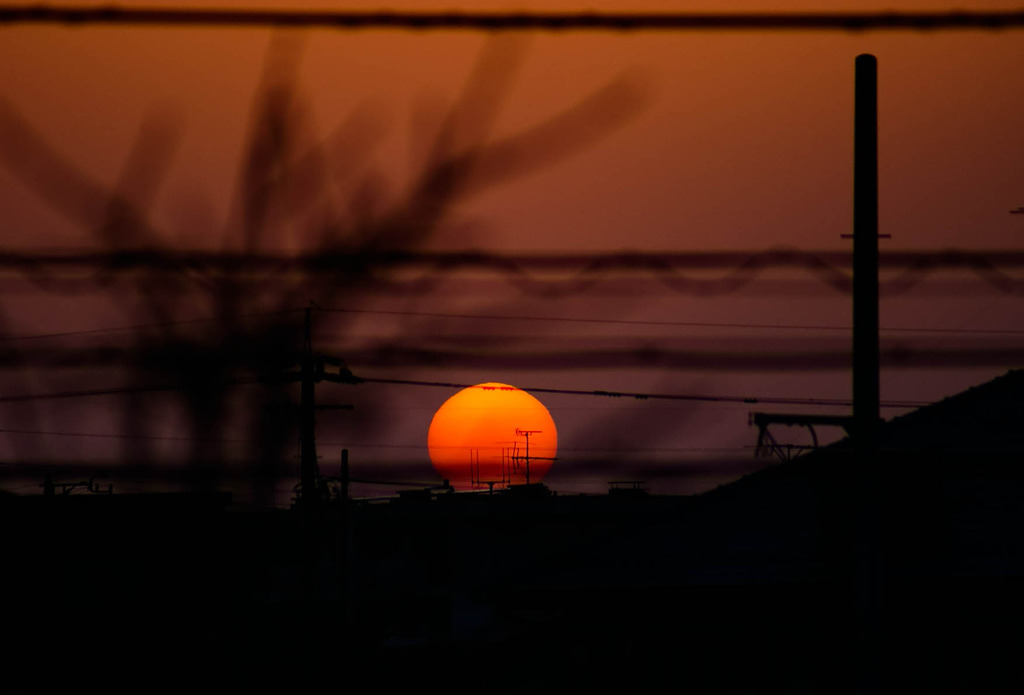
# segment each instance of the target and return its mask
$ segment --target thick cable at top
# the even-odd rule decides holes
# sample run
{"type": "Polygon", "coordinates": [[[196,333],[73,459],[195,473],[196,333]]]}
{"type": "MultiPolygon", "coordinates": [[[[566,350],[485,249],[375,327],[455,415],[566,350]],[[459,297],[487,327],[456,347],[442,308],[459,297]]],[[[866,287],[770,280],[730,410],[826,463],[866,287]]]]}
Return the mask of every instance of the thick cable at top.
{"type": "Polygon", "coordinates": [[[84,7],[27,5],[0,8],[0,24],[35,23],[165,25],[316,28],[344,30],[366,29],[504,31],[603,31],[630,32],[708,30],[856,31],[875,30],[994,30],[1024,27],[1024,10],[988,11],[863,12],[697,13],[635,12],[605,13],[583,11],[549,12],[474,12],[452,11],[419,12],[377,11],[323,11],[307,10],[84,7]]]}

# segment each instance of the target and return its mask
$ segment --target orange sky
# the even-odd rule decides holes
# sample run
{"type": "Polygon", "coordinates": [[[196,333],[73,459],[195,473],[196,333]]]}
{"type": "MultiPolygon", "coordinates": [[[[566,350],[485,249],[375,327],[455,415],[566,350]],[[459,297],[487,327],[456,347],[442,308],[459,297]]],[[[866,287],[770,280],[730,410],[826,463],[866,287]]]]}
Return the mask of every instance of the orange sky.
{"type": "MultiPolygon", "coordinates": [[[[781,246],[820,250],[846,250],[851,217],[853,60],[866,51],[879,57],[881,231],[894,237],[882,249],[1021,248],[1024,220],[1006,213],[1024,203],[1024,88],[1022,31],[998,32],[757,32],[522,35],[498,40],[471,32],[308,32],[293,36],[300,109],[308,142],[323,138],[355,112],[370,114],[364,138],[379,137],[376,147],[353,167],[336,164],[341,203],[366,190],[369,209],[385,209],[406,194],[440,116],[456,99],[486,46],[517,62],[485,142],[499,141],[563,112],[615,80],[635,106],[621,124],[586,146],[535,170],[465,196],[423,248],[509,251],[752,250],[781,246]]],[[[141,123],[153,117],[177,128],[181,138],[147,214],[167,248],[217,248],[224,229],[238,229],[237,175],[272,34],[267,30],[14,26],[0,28],[0,96],[84,174],[105,188],[118,181],[141,123]]],[[[625,293],[605,288],[555,301],[526,296],[502,282],[472,277],[423,296],[350,296],[351,306],[402,311],[771,325],[846,325],[850,298],[823,288],[787,298],[757,291],[711,299],[672,293],[651,282],[625,293]]],[[[629,352],[665,345],[726,344],[743,353],[811,334],[677,326],[466,322],[377,314],[323,329],[332,350],[343,354],[388,340],[527,352],[602,347],[629,352]]],[[[646,450],[637,457],[739,449],[754,442],[743,407],[666,408],[641,403],[549,402],[567,450],[646,450]]],[[[444,379],[607,389],[847,397],[850,377],[840,370],[754,373],[690,369],[491,369],[446,364],[444,379]]],[[[882,325],[994,330],[1017,327],[1024,307],[1018,297],[980,289],[953,296],[930,287],[882,303],[882,325]]],[[[30,286],[7,294],[1,311],[14,335],[135,324],[143,314],[101,292],[71,298],[30,286]]],[[[92,226],[67,219],[43,202],[0,161],[1,244],[8,249],[104,248],[92,226]]],[[[395,415],[371,437],[420,460],[429,415],[450,393],[398,394],[392,390],[374,397],[395,415]]],[[[932,400],[1004,371],[992,364],[943,370],[895,369],[883,374],[883,398],[932,400]]],[[[942,9],[930,2],[868,3],[850,1],[826,6],[812,2],[644,3],[630,9],[714,10],[942,9]]],[[[443,7],[621,9],[622,2],[480,2],[443,7]]],[[[265,248],[301,251],[316,247],[300,229],[266,237],[265,248]]],[[[79,424],[73,412],[41,410],[39,427],[67,430],[79,424]]],[[[326,446],[354,443],[359,437],[331,420],[321,438],[326,446]]],[[[324,2],[304,2],[307,7],[379,7],[376,3],[324,2]]],[[[388,8],[430,9],[431,2],[388,2],[388,8]]],[[[32,373],[33,388],[51,388],[53,375],[32,373]]],[[[95,415],[85,426],[102,430],[120,426],[95,415]]],[[[360,456],[385,459],[393,450],[365,448],[360,456]]],[[[221,6],[280,6],[271,2],[221,2],[221,6]]],[[[194,318],[210,316],[208,304],[196,300],[194,318]]],[[[1005,3],[971,3],[971,9],[1016,7],[1005,3]]],[[[183,2],[133,2],[133,6],[183,6],[183,2]]],[[[173,433],[179,425],[172,417],[156,429],[173,433]]]]}
{"type": "MultiPolygon", "coordinates": [[[[898,232],[899,247],[946,245],[1004,245],[1015,242],[1019,228],[1004,213],[1019,198],[1021,130],[1016,117],[1023,98],[1014,73],[1024,54],[1018,33],[694,33],[534,35],[523,40],[521,65],[493,134],[507,134],[559,112],[618,75],[629,74],[647,105],[631,122],[586,152],[468,202],[479,238],[445,234],[435,244],[458,248],[477,244],[515,249],[636,248],[702,248],[775,244],[841,248],[843,243],[827,229],[845,229],[849,214],[852,56],[873,51],[880,59],[883,224],[898,232]],[[965,239],[964,226],[985,228],[965,239]]],[[[5,96],[84,169],[104,181],[113,181],[144,115],[163,109],[181,119],[185,135],[159,206],[170,227],[183,200],[203,199],[225,216],[250,104],[271,33],[261,30],[16,27],[4,29],[0,78],[5,96]]],[[[325,133],[359,103],[378,103],[391,134],[377,161],[387,180],[398,189],[408,176],[412,117],[426,102],[454,98],[486,39],[477,33],[317,32],[308,33],[299,76],[316,129],[325,133]]],[[[5,175],[3,203],[16,222],[47,224],[31,243],[45,245],[74,244],[77,234],[33,206],[5,175]]],[[[800,8],[801,4],[717,3],[714,10],[800,8]]],[[[531,3],[458,3],[466,7],[531,7],[531,3]]],[[[654,3],[651,8],[700,9],[695,3],[654,3]]],[[[363,4],[319,2],[310,7],[358,7],[363,4]]],[[[611,1],[563,5],[620,8],[611,1]]],[[[396,2],[388,6],[424,8],[428,3],[396,2]]],[[[836,8],[874,7],[878,4],[846,2],[836,8]]],[[[929,3],[900,3],[899,8],[934,7],[929,3]]]]}

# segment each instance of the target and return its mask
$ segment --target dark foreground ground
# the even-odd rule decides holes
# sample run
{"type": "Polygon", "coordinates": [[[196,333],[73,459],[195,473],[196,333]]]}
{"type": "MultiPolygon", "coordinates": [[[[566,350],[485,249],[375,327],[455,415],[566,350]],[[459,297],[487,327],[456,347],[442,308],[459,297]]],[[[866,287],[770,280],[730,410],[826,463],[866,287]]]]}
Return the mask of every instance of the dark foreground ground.
{"type": "Polygon", "coordinates": [[[227,498],[217,495],[126,495],[3,499],[5,612],[4,691],[55,692],[67,687],[96,687],[109,692],[181,688],[299,692],[441,688],[442,692],[532,693],[626,689],[631,692],[820,693],[856,692],[865,684],[889,692],[1024,692],[1024,674],[1018,665],[1024,638],[1024,597],[1015,511],[992,521],[947,505],[942,526],[905,510],[888,520],[878,582],[865,582],[855,533],[831,521],[843,511],[795,502],[807,496],[762,480],[755,493],[738,488],[697,498],[602,497],[550,497],[539,488],[518,497],[455,496],[379,505],[254,513],[230,512],[227,498]],[[988,538],[976,560],[963,561],[961,545],[988,538]],[[999,522],[1003,542],[974,525],[999,522]]]}

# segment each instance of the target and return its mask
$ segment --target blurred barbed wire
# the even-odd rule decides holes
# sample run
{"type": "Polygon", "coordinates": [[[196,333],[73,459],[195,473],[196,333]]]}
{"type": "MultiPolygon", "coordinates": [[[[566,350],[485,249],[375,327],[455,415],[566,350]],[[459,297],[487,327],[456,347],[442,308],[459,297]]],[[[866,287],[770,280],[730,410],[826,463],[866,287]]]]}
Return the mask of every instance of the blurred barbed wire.
{"type": "Polygon", "coordinates": [[[230,9],[198,8],[63,7],[40,5],[26,5],[0,8],[0,23],[34,23],[214,26],[223,27],[276,27],[347,30],[363,29],[503,31],[611,31],[615,32],[716,30],[837,31],[898,30],[995,30],[1024,27],[1024,10],[875,11],[857,12],[656,12],[536,11],[460,11],[454,10],[405,12],[390,10],[280,10],[245,8],[230,9]]]}
{"type": "MultiPolygon", "coordinates": [[[[793,270],[804,276],[807,285],[819,284],[845,294],[852,293],[852,252],[780,248],[757,250],[682,252],[678,251],[505,254],[481,251],[354,250],[337,249],[301,254],[220,252],[168,250],[130,250],[107,252],[29,254],[0,248],[0,270],[13,270],[50,289],[77,289],[95,282],[95,272],[106,278],[116,274],[215,274],[239,279],[256,276],[265,281],[323,280],[359,276],[363,289],[414,294],[430,293],[461,271],[483,270],[527,295],[554,298],[583,293],[610,279],[631,277],[649,280],[677,294],[709,296],[739,292],[777,270],[793,270]],[[718,271],[717,277],[708,277],[708,271],[718,271]]],[[[961,271],[995,291],[1008,294],[1024,294],[1024,279],[1006,271],[1024,268],[1024,251],[1012,249],[945,249],[930,251],[899,250],[880,253],[879,268],[889,276],[880,279],[880,294],[891,296],[908,293],[929,279],[941,291],[944,271],[961,271]]],[[[801,279],[789,276],[786,282],[795,286],[801,279]]],[[[960,293],[963,287],[957,286],[949,291],[960,293]]]]}

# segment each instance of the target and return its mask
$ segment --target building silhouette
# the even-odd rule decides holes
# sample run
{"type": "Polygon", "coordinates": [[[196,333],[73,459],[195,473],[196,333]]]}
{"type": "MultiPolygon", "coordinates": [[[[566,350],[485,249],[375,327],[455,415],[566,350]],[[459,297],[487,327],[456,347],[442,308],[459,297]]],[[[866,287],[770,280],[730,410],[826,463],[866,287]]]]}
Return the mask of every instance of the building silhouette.
{"type": "MultiPolygon", "coordinates": [[[[336,499],[267,512],[233,512],[225,494],[4,495],[0,501],[6,532],[7,626],[17,639],[11,655],[21,691],[78,681],[82,668],[106,670],[110,683],[131,686],[124,663],[155,678],[187,681],[209,672],[245,683],[277,676],[305,688],[338,683],[411,687],[437,678],[453,689],[487,686],[493,692],[551,692],[569,687],[628,687],[648,693],[670,682],[697,692],[855,692],[864,655],[858,634],[863,504],[849,441],[845,439],[699,495],[679,498],[631,492],[597,496],[559,495],[537,483],[487,495],[434,489],[372,504],[336,499]]],[[[886,687],[944,692],[989,691],[1019,688],[1024,560],[1024,476],[1021,472],[1024,371],[1016,371],[881,425],[879,467],[884,473],[872,502],[878,525],[881,603],[879,651],[886,687]]]]}

